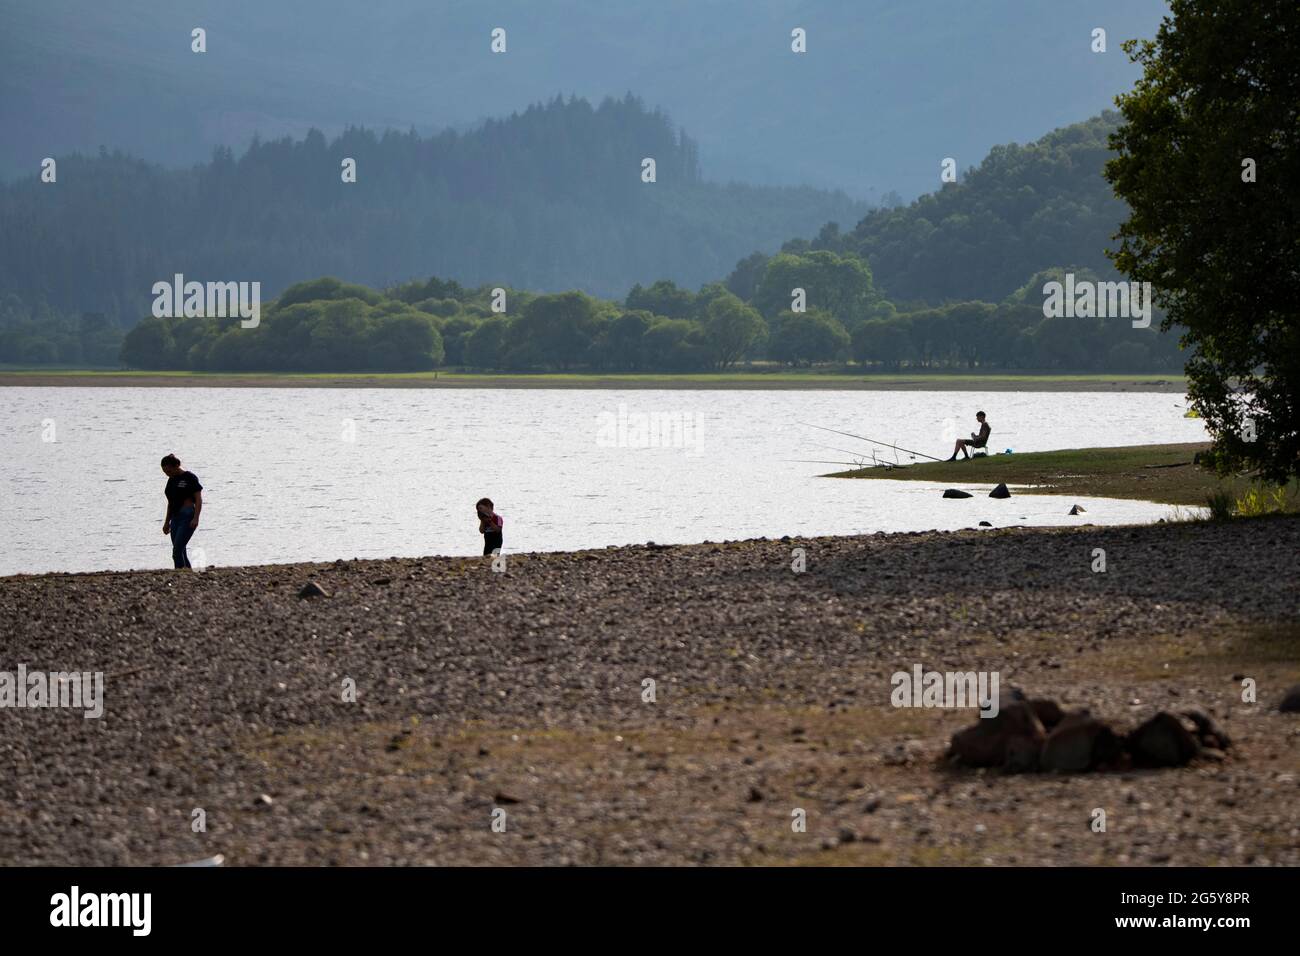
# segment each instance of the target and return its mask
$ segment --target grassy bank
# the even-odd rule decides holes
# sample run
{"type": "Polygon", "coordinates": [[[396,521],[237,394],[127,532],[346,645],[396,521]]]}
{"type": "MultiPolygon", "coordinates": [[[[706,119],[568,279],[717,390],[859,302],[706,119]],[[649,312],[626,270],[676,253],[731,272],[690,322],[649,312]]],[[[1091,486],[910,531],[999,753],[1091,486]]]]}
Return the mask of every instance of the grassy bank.
{"type": "MultiPolygon", "coordinates": [[[[1192,463],[1195,453],[1209,448],[1208,443],[1174,444],[1077,449],[1007,455],[992,455],[967,461],[916,464],[900,469],[863,469],[838,472],[831,477],[945,482],[954,487],[984,483],[1032,486],[1021,493],[1060,494],[1145,500],[1182,506],[1205,506],[1210,495],[1226,493],[1237,499],[1249,493],[1254,486],[1248,478],[1221,479],[1211,472],[1192,463]]],[[[1300,509],[1300,497],[1293,482],[1287,499],[1290,511],[1300,509]]]]}
{"type": "Polygon", "coordinates": [[[597,374],[583,373],[495,374],[459,372],[377,373],[216,373],[153,371],[0,369],[0,386],[247,387],[458,388],[685,389],[767,389],[1015,391],[1119,391],[1185,393],[1185,380],[1180,375],[1039,374],[925,374],[869,375],[814,371],[749,371],[691,374],[597,374]]]}

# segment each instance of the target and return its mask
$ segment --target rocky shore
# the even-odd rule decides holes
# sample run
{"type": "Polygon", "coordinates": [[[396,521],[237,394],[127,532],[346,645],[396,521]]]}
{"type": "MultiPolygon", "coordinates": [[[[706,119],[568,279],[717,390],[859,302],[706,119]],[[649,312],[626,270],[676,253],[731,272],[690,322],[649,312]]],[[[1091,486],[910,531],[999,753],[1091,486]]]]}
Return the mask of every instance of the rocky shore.
{"type": "Polygon", "coordinates": [[[1300,678],[1300,518],[1058,530],[1023,529],[613,548],[565,554],[507,555],[504,573],[482,559],[429,558],[166,572],[23,576],[0,579],[0,672],[103,672],[103,717],[89,720],[74,708],[0,708],[0,864],[173,864],[222,854],[228,864],[1300,864],[1300,714],[1278,712],[1278,701],[1300,678]],[[975,718],[973,709],[891,706],[891,674],[920,666],[931,672],[997,672],[1002,683],[1130,727],[1163,710],[1199,709],[1232,735],[1232,750],[1176,769],[1020,775],[944,762],[950,736],[975,718]],[[308,581],[326,593],[300,598],[308,581]]]}

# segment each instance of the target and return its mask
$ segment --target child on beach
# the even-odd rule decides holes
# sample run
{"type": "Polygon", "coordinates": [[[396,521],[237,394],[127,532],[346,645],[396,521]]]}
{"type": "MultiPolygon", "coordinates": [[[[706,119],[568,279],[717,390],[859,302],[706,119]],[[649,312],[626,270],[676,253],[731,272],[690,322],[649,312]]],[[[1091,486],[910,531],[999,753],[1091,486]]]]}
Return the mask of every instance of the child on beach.
{"type": "Polygon", "coordinates": [[[503,540],[503,518],[495,513],[493,502],[486,497],[479,500],[476,504],[476,509],[479,520],[479,531],[484,537],[484,546],[483,555],[488,556],[500,551],[503,540]]]}

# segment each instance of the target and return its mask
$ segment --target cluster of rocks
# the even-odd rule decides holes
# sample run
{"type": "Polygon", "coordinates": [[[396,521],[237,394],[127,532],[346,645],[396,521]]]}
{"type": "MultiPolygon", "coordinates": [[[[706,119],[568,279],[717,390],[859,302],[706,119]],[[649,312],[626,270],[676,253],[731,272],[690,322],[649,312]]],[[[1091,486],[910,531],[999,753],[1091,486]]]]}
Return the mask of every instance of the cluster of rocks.
{"type": "MultiPolygon", "coordinates": [[[[988,497],[996,499],[1003,499],[1011,497],[1011,494],[1005,483],[1000,483],[989,493],[988,497]]],[[[944,498],[957,499],[970,498],[974,496],[970,493],[959,489],[946,489],[943,494],[944,498]]]]}
{"type": "Polygon", "coordinates": [[[1066,713],[1054,700],[1031,700],[1021,696],[1003,702],[996,716],[978,719],[975,725],[953,734],[947,755],[949,760],[965,766],[998,768],[1011,772],[1059,771],[1078,772],[1145,767],[1182,767],[1199,757],[1222,761],[1232,741],[1204,712],[1189,710],[1176,715],[1162,710],[1125,735],[1083,709],[1066,713]]]}
{"type": "MultiPolygon", "coordinates": [[[[1005,499],[1011,497],[1011,493],[1005,483],[1000,483],[989,493],[988,497],[996,499],[1005,499]]],[[[970,493],[959,489],[949,488],[944,491],[942,497],[948,499],[966,499],[974,496],[970,493]]],[[[1086,513],[1086,509],[1080,505],[1074,504],[1067,514],[1076,515],[1086,513]]],[[[981,521],[979,525],[992,527],[989,523],[981,521]]]]}

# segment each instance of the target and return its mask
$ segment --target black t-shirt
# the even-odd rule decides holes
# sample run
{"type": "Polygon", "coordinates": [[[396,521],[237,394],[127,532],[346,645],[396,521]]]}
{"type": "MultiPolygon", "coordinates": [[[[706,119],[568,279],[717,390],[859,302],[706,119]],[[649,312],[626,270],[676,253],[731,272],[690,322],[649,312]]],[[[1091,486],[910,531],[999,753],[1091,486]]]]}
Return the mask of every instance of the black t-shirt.
{"type": "Polygon", "coordinates": [[[164,492],[169,504],[169,512],[177,510],[193,498],[194,494],[202,490],[202,486],[195,474],[189,471],[185,471],[178,475],[169,477],[164,492]]]}

